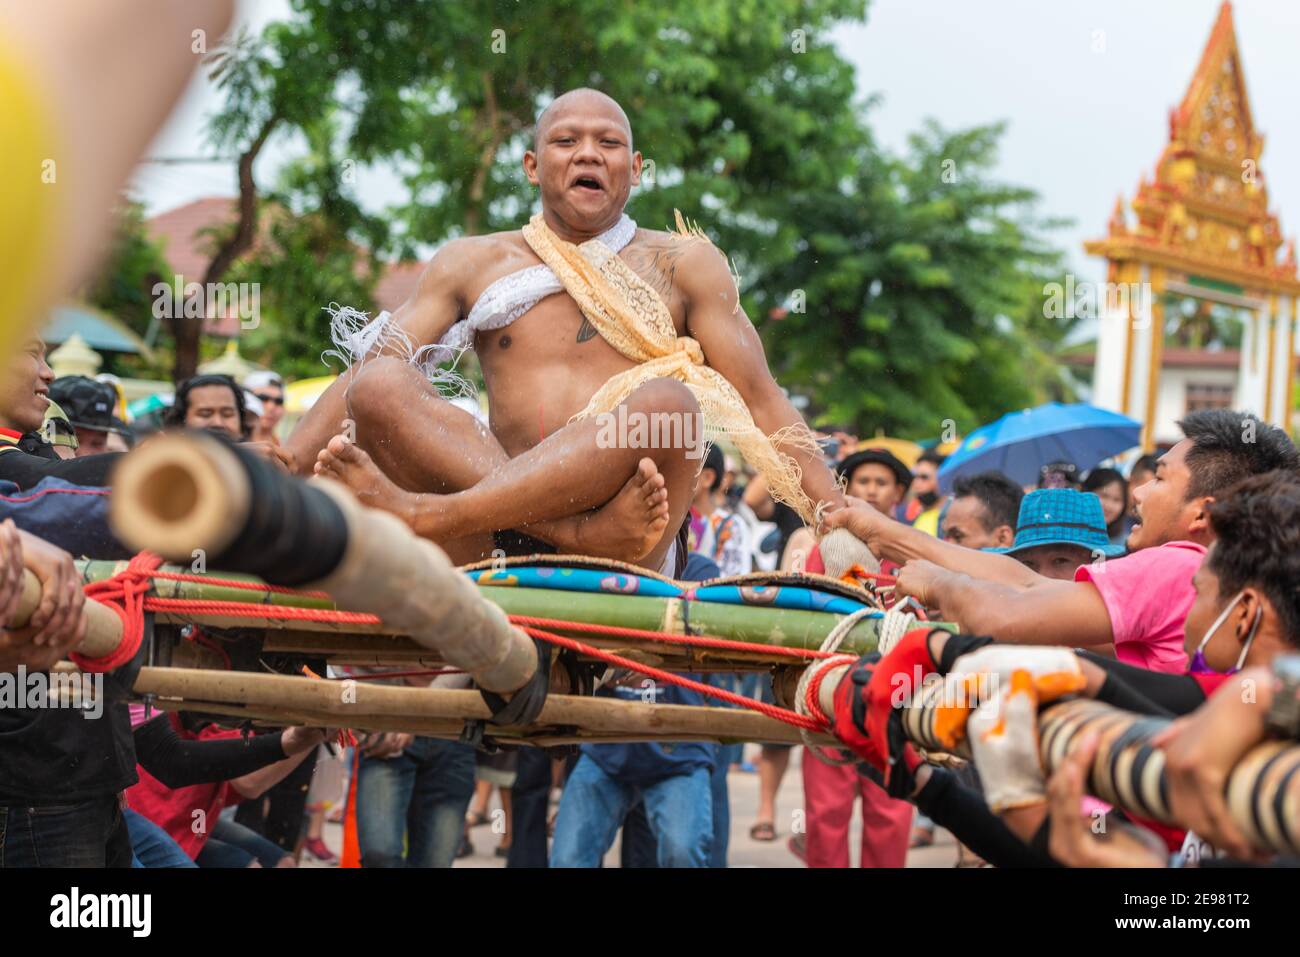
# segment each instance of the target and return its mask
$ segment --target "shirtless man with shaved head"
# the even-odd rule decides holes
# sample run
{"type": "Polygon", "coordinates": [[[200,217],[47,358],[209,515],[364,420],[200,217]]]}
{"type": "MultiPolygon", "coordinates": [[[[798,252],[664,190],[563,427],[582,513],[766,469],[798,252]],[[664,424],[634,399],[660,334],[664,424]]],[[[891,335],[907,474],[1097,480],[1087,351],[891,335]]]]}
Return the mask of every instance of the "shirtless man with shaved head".
{"type": "MultiPolygon", "coordinates": [[[[618,558],[672,574],[685,549],[676,543],[691,501],[702,449],[602,440],[601,425],[664,412],[687,418],[717,412],[716,396],[728,392],[748,409],[749,435],[766,436],[804,423],[770,375],[758,335],[743,310],[725,257],[705,239],[636,227],[623,210],[643,168],[627,117],[617,102],[595,90],[577,89],[558,97],[539,117],[534,145],[523,157],[524,174],[540,191],[542,212],[526,229],[451,240],[429,261],[413,294],[393,315],[382,314],[355,338],[357,363],[323,395],[287,442],[298,467],[345,482],[366,503],[392,512],[462,562],[484,557],[509,534],[516,552],[535,539],[565,551],[618,558]],[[438,344],[476,348],[489,397],[490,429],[438,395],[411,353],[438,344]],[[602,319],[611,309],[631,327],[631,313],[659,316],[660,344],[635,359],[618,323],[602,319]],[[641,366],[673,370],[641,381],[602,416],[574,417],[600,398],[602,387],[641,366]],[[606,278],[625,292],[615,296],[606,278]]],[[[784,462],[801,467],[802,504],[842,503],[841,493],[818,455],[805,445],[779,438],[773,445],[784,462]]]]}

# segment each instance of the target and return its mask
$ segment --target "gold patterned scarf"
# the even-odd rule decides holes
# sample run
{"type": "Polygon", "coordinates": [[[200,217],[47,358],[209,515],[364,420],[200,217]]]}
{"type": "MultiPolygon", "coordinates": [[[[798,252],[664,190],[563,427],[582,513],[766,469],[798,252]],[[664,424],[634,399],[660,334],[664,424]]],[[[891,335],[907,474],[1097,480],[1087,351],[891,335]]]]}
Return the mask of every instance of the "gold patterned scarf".
{"type": "MultiPolygon", "coordinates": [[[[749,464],[764,476],[772,497],[793,507],[809,525],[814,521],[815,505],[802,489],[802,472],[798,461],[777,447],[779,443],[815,453],[817,445],[806,426],[788,427],[769,437],[756,426],[741,396],[726,378],[704,363],[702,348],[694,338],[677,335],[671,314],[659,294],[606,245],[595,239],[576,245],[557,237],[538,213],[522,231],[527,243],[553,272],[598,333],[619,352],[640,365],[614,376],[599,389],[576,420],[614,411],[635,389],[654,378],[671,378],[683,382],[697,399],[703,415],[705,436],[711,440],[726,435],[749,464]]],[[[679,213],[677,219],[679,234],[685,239],[704,239],[698,230],[688,231],[679,213]]]]}

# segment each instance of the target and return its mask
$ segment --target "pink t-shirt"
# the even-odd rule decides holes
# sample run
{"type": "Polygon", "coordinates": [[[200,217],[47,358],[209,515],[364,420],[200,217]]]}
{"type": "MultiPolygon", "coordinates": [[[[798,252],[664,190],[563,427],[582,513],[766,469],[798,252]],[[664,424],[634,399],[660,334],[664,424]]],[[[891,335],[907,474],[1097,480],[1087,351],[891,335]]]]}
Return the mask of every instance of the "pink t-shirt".
{"type": "Polygon", "coordinates": [[[1183,632],[1185,619],[1195,597],[1192,579],[1206,552],[1205,547],[1192,542],[1180,541],[1137,551],[1124,557],[1082,566],[1076,570],[1075,581],[1089,581],[1098,589],[1111,621],[1117,660],[1159,672],[1183,674],[1187,666],[1183,632]]]}

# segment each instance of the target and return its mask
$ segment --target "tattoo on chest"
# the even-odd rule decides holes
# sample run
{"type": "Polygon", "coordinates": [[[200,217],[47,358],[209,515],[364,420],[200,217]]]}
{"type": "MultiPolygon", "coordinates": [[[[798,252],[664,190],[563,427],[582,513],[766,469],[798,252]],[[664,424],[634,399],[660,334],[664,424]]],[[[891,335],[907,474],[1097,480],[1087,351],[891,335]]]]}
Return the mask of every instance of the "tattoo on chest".
{"type": "Polygon", "coordinates": [[[679,260],[686,248],[686,244],[672,240],[664,242],[651,242],[628,251],[625,258],[629,266],[660,294],[665,302],[669,302],[675,287],[675,272],[679,260]]]}
{"type": "Polygon", "coordinates": [[[577,333],[576,342],[582,343],[591,339],[597,334],[597,331],[588,318],[584,316],[581,324],[577,333]]]}

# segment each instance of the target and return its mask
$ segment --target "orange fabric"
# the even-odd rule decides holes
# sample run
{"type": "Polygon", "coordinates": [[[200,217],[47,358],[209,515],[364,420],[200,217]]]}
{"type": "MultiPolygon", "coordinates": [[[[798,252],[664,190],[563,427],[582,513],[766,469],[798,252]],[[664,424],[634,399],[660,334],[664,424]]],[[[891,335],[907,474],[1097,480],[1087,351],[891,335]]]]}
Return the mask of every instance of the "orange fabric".
{"type": "Polygon", "coordinates": [[[354,748],[350,779],[344,817],[343,844],[340,863],[341,868],[359,868],[361,864],[356,817],[355,796],[356,798],[360,753],[354,748]]]}

